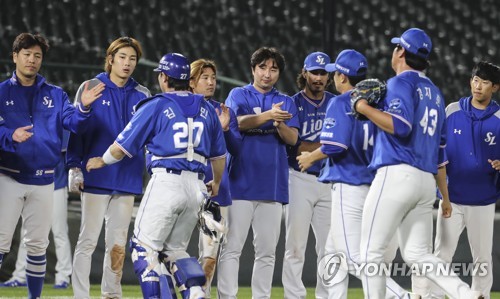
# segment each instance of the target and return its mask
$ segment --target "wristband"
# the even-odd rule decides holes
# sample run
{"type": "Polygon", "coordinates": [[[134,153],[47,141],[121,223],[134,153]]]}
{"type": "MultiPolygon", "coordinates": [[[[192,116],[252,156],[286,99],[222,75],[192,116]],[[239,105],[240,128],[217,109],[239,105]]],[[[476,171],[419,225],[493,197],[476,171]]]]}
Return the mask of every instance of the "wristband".
{"type": "Polygon", "coordinates": [[[110,151],[110,148],[108,148],[106,152],[104,154],[102,158],[104,163],[107,165],[110,165],[118,162],[122,160],[121,159],[117,159],[113,157],[110,151]]]}

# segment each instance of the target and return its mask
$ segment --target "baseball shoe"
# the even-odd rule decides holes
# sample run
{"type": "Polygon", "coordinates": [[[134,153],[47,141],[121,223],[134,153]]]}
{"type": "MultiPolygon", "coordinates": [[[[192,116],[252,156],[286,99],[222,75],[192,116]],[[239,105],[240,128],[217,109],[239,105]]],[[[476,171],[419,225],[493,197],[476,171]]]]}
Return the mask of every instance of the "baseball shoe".
{"type": "Polygon", "coordinates": [[[422,298],[421,295],[414,293],[408,292],[408,299],[420,299],[422,298]]]}
{"type": "Polygon", "coordinates": [[[69,282],[65,281],[62,282],[54,284],[53,288],[56,289],[67,289],[69,286],[69,282]]]}
{"type": "Polygon", "coordinates": [[[0,287],[27,287],[27,283],[16,279],[11,279],[1,283],[0,282],[0,287]]]}

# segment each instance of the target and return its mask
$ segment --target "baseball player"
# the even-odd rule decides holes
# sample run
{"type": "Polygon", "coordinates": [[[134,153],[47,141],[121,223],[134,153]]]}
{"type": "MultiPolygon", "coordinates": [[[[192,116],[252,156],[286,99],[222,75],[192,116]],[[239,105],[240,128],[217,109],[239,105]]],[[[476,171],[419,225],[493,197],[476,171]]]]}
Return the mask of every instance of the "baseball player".
{"type": "MultiPolygon", "coordinates": [[[[242,139],[238,127],[238,122],[236,116],[232,110],[215,100],[213,98],[217,83],[216,76],[216,67],[215,62],[205,59],[199,59],[191,63],[190,82],[190,88],[194,94],[202,94],[205,100],[215,108],[219,115],[219,119],[224,132],[224,137],[227,148],[230,155],[234,156],[238,155],[241,147],[242,139]]],[[[206,234],[200,232],[199,243],[199,250],[200,262],[204,271],[207,280],[204,289],[206,294],[206,298],[210,298],[211,284],[215,271],[219,247],[219,240],[215,240],[206,234]]],[[[222,218],[222,224],[227,221],[228,207],[232,203],[229,185],[228,171],[224,170],[218,195],[211,199],[220,206],[220,211],[222,218]]],[[[213,179],[211,165],[208,161],[205,173],[205,184],[213,179]]]]}
{"type": "Polygon", "coordinates": [[[149,90],[138,83],[131,77],[142,54],[142,50],[138,41],[129,37],[120,37],[112,42],[107,49],[104,68],[105,72],[98,74],[95,78],[82,83],[76,97],[76,103],[81,102],[82,90],[85,86],[105,85],[101,99],[94,106],[90,124],[85,134],[71,135],[68,148],[67,163],[70,169],[69,178],[70,191],[82,190],[81,196],[82,214],[80,232],[75,250],[72,277],[74,298],[89,298],[90,280],[91,261],[105,218],[105,251],[101,289],[102,297],[117,298],[122,296],[121,281],[128,230],[131,220],[135,194],[142,194],[142,175],[145,163],[144,155],[138,155],[133,158],[126,158],[126,161],[101,170],[89,173],[83,169],[89,158],[101,155],[132,118],[134,106],[141,100],[150,96],[149,90]]]}
{"type": "Polygon", "coordinates": [[[207,159],[210,159],[213,173],[213,180],[207,184],[211,190],[213,196],[217,196],[225,163],[226,148],[222,129],[216,110],[200,95],[194,95],[189,92],[190,65],[185,57],[177,53],[170,53],[163,56],[156,71],[160,72],[158,78],[162,93],[141,102],[137,105],[135,115],[125,129],[118,136],[116,140],[101,157],[90,159],[87,165],[88,171],[119,162],[126,155],[130,157],[140,153],[145,145],[151,156],[149,168],[153,172],[137,214],[134,229],[134,235],[130,242],[130,248],[135,271],[141,285],[144,298],[159,298],[161,289],[161,298],[176,298],[173,288],[173,275],[184,299],[191,298],[204,298],[202,287],[205,282],[205,274],[195,257],[189,257],[186,251],[192,232],[197,222],[197,213],[201,204],[202,194],[208,192],[203,180],[207,159]]]}
{"type": "MultiPolygon", "coordinates": [[[[429,246],[432,234],[432,210],[435,199],[435,188],[436,182],[434,178],[438,171],[438,153],[440,148],[445,146],[446,136],[444,100],[440,91],[423,72],[428,66],[428,59],[432,46],[431,39],[422,29],[412,28],[390,41],[396,46],[392,54],[392,67],[397,74],[387,83],[387,94],[381,104],[382,111],[369,105],[379,105],[359,97],[353,104],[353,112],[363,114],[377,126],[373,157],[369,168],[376,170],[376,174],[368,193],[363,211],[360,248],[361,262],[379,265],[383,264],[387,246],[394,235],[398,233],[401,255],[407,264],[421,266],[421,273],[439,285],[451,298],[477,298],[481,295],[474,292],[454,274],[447,276],[437,276],[435,268],[429,266],[445,262],[431,254],[429,246]]],[[[365,298],[384,298],[386,294],[386,276],[376,275],[364,275],[362,280],[365,298]]],[[[446,207],[443,211],[445,217],[449,217],[450,210],[446,207]]]]}
{"type": "Polygon", "coordinates": [[[100,96],[101,86],[83,90],[85,95],[77,108],[70,104],[67,94],[61,88],[50,84],[38,72],[41,67],[43,58],[49,47],[47,40],[39,34],[22,33],[16,37],[13,46],[13,61],[17,67],[12,77],[0,84],[0,114],[5,121],[4,126],[11,137],[2,137],[2,140],[8,140],[0,150],[0,189],[3,193],[0,197],[0,267],[5,253],[9,252],[13,234],[20,216],[22,216],[23,236],[22,242],[27,252],[26,278],[29,298],[39,298],[42,291],[46,268],[46,249],[48,245],[48,237],[52,222],[54,183],[54,169],[59,161],[64,129],[77,133],[84,130],[90,115],[90,105],[100,96]],[[14,148],[8,145],[13,141],[14,148]]]}
{"type": "MultiPolygon", "coordinates": [[[[354,264],[360,264],[360,256],[359,249],[361,234],[361,219],[366,196],[374,176],[374,171],[367,168],[373,155],[374,125],[368,120],[358,120],[351,114],[350,94],[355,85],[366,78],[368,65],[365,56],[350,48],[339,53],[335,62],[325,66],[326,70],[333,73],[333,80],[337,91],[341,94],[333,99],[328,106],[320,138],[322,146],[311,153],[303,152],[297,159],[302,171],[308,171],[315,161],[328,157],[319,179],[322,183],[330,183],[332,200],[330,235],[326,243],[326,253],[344,253],[350,274],[361,278],[355,270],[354,264]]],[[[349,275],[345,279],[328,287],[328,298],[347,298],[349,275]]],[[[389,277],[387,281],[387,291],[386,298],[402,298],[407,297],[407,292],[393,280],[389,277]]],[[[397,248],[397,241],[395,237],[385,260],[389,262],[394,258],[397,248]]]]}
{"type": "MultiPolygon", "coordinates": [[[[473,69],[470,84],[472,96],[463,98],[456,102],[451,104],[446,108],[447,126],[447,145],[445,149],[449,164],[445,167],[448,178],[449,197],[453,212],[449,218],[445,218],[438,212],[434,255],[451,264],[463,228],[467,228],[467,235],[471,249],[474,264],[487,263],[486,276],[473,275],[471,288],[482,293],[485,298],[489,298],[493,280],[492,262],[493,232],[496,202],[500,197],[499,167],[500,163],[500,147],[495,140],[500,132],[500,107],[492,98],[493,94],[500,89],[500,67],[481,60],[473,69]]],[[[438,288],[434,287],[431,293],[431,282],[413,277],[413,289],[421,293],[424,298],[444,298],[444,293],[438,288]]]]}
{"type": "MultiPolygon", "coordinates": [[[[313,151],[320,147],[319,139],[328,102],[335,95],[324,90],[331,83],[325,67],[330,61],[329,55],[321,52],[312,52],[305,59],[302,71],[298,74],[297,85],[301,91],[292,97],[295,103],[300,126],[298,144],[292,147],[288,147],[289,177],[289,204],[285,206],[286,241],[282,277],[285,298],[306,298],[306,289],[302,281],[302,276],[305,254],[310,225],[312,226],[316,241],[316,253],[319,261],[324,255],[324,249],[330,226],[331,201],[330,186],[317,181],[321,168],[321,161],[317,162],[305,172],[301,172],[296,160],[297,153],[305,151],[313,151]]],[[[316,287],[316,298],[328,298],[328,292],[318,275],[316,287]]]]}
{"type": "MultiPolygon", "coordinates": [[[[69,132],[65,130],[63,137],[63,147],[60,159],[54,171],[54,189],[53,214],[51,230],[54,238],[55,250],[57,261],[55,267],[55,283],[53,287],[56,289],[65,289],[69,287],[70,281],[70,276],[72,271],[71,254],[71,246],[68,234],[67,209],[68,195],[67,185],[68,181],[68,173],[65,166],[65,155],[69,136],[69,132]]],[[[23,287],[27,286],[26,281],[26,258],[27,254],[25,246],[19,246],[15,268],[11,278],[7,281],[1,284],[0,287],[23,287]]],[[[20,233],[22,238],[24,229],[22,228],[20,233]]]]}
{"type": "Polygon", "coordinates": [[[255,256],[252,278],[252,297],[257,298],[270,298],[275,258],[275,252],[279,237],[283,204],[288,204],[288,169],[286,145],[295,145],[297,141],[299,124],[295,105],[292,99],[273,88],[285,66],[284,56],[276,49],[264,47],[253,52],[251,59],[253,83],[245,86],[232,89],[226,100],[226,105],[235,111],[243,138],[240,156],[230,156],[228,164],[231,194],[233,201],[229,209],[227,242],[223,244],[219,261],[218,284],[218,298],[236,298],[238,290],[239,259],[250,227],[253,229],[255,256]]]}

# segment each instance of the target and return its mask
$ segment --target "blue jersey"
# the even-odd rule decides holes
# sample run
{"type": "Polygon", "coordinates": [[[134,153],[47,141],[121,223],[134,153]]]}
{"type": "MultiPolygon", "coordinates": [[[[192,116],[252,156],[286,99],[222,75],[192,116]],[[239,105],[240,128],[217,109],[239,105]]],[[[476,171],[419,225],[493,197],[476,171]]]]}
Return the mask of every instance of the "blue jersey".
{"type": "Polygon", "coordinates": [[[355,185],[371,184],[375,174],[373,170],[367,168],[372,157],[375,127],[372,122],[356,120],[351,113],[350,91],[336,97],[329,103],[320,138],[321,138],[322,147],[337,147],[338,149],[334,155],[329,155],[325,166],[322,170],[319,181],[326,182],[338,182],[355,185]]]}
{"type": "Polygon", "coordinates": [[[226,154],[226,146],[222,129],[217,113],[211,104],[204,100],[202,95],[194,95],[189,92],[173,92],[160,94],[140,102],[137,106],[137,110],[132,119],[123,131],[118,136],[115,143],[130,157],[142,152],[142,148],[146,146],[151,158],[147,169],[158,167],[179,170],[184,170],[201,173],[205,172],[206,160],[224,158],[226,154]]]}
{"type": "Polygon", "coordinates": [[[67,159],[68,167],[76,167],[81,168],[84,176],[84,192],[103,194],[125,193],[130,194],[142,194],[142,175],[145,163],[144,155],[138,155],[133,158],[124,157],[124,161],[88,173],[85,166],[90,158],[103,155],[109,146],[132,118],[134,111],[134,107],[141,100],[150,96],[149,90],[130,77],[124,87],[119,87],[112,82],[107,73],[101,73],[91,80],[85,82],[80,86],[75,99],[79,103],[81,94],[86,83],[89,82],[89,89],[101,83],[105,83],[105,88],[100,98],[96,100],[92,106],[92,116],[85,134],[76,135],[72,134],[70,138],[67,159]]]}
{"type": "MultiPolygon", "coordinates": [[[[329,92],[325,92],[323,98],[319,101],[308,98],[304,91],[300,91],[292,97],[297,108],[297,113],[299,120],[300,127],[299,130],[299,141],[297,145],[287,147],[289,166],[300,172],[297,160],[296,161],[298,147],[301,141],[320,143],[320,135],[323,125],[323,120],[326,114],[327,107],[330,100],[334,95],[329,92]]],[[[320,172],[323,161],[317,161],[306,171],[309,173],[318,176],[320,172]]]]}
{"type": "MultiPolygon", "coordinates": [[[[253,200],[271,200],[283,203],[288,203],[288,163],[285,144],[281,139],[271,120],[259,127],[241,133],[243,140],[240,154],[236,156],[230,156],[228,164],[231,194],[234,199],[253,200]]],[[[298,128],[299,124],[296,107],[291,98],[279,92],[274,88],[269,92],[262,94],[250,84],[243,87],[239,87],[232,89],[226,101],[226,105],[235,111],[237,116],[248,115],[256,115],[271,109],[273,104],[284,102],[280,109],[287,111],[294,116],[285,123],[290,127],[298,128]]]]}
{"type": "MultiPolygon", "coordinates": [[[[241,148],[242,138],[238,126],[238,122],[235,113],[229,107],[230,117],[229,130],[224,133],[224,137],[228,151],[231,155],[236,156],[238,155],[241,148]]],[[[218,195],[210,199],[217,202],[221,206],[229,206],[232,202],[229,184],[228,172],[226,168],[223,173],[218,195]]],[[[205,182],[208,182],[213,179],[212,168],[209,160],[205,172],[205,182]]],[[[216,109],[220,109],[221,103],[211,99],[207,101],[216,109]]]]}
{"type": "Polygon", "coordinates": [[[488,159],[495,160],[500,158],[500,107],[493,99],[484,111],[475,111],[471,104],[471,96],[451,104],[446,108],[447,122],[447,141],[446,152],[449,163],[447,167],[449,196],[452,203],[481,206],[495,203],[500,197],[500,185],[499,172],[491,167],[488,159]]]}
{"type": "Polygon", "coordinates": [[[416,71],[405,71],[387,81],[387,93],[382,103],[384,112],[391,115],[394,123],[395,134],[390,134],[378,129],[375,142],[373,158],[370,165],[373,170],[388,165],[407,164],[426,172],[437,174],[439,148],[446,146],[446,134],[444,100],[440,91],[424,73],[416,71]]]}
{"type": "Polygon", "coordinates": [[[35,85],[29,87],[21,86],[18,82],[15,72],[11,79],[0,83],[0,115],[5,121],[4,128],[12,133],[16,128],[33,125],[33,137],[22,143],[14,143],[15,151],[0,149],[0,172],[10,176],[20,183],[34,185],[45,185],[54,182],[54,169],[59,161],[62,146],[64,129],[77,133],[82,132],[86,129],[87,121],[91,113],[82,111],[80,107],[76,108],[71,104],[67,95],[61,88],[47,83],[41,75],[37,75],[35,85]]]}

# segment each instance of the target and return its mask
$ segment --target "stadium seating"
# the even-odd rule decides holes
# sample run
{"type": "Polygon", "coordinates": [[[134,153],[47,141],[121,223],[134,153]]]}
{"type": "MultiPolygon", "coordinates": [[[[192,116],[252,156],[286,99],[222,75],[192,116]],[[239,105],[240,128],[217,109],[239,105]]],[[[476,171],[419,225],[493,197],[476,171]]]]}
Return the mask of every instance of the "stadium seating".
{"type": "MultiPolygon", "coordinates": [[[[389,41],[391,37],[401,34],[408,27],[419,27],[427,30],[433,40],[435,50],[431,58],[432,66],[427,73],[442,90],[448,103],[469,94],[468,78],[472,65],[482,59],[500,62],[500,52],[498,48],[500,40],[500,9],[495,0],[479,0],[472,2],[464,0],[429,1],[425,0],[402,0],[393,5],[381,0],[345,0],[341,1],[325,0],[247,0],[243,1],[233,0],[212,1],[188,0],[173,4],[169,1],[153,0],[140,5],[129,0],[112,3],[102,0],[80,1],[18,0],[20,1],[0,1],[0,52],[3,63],[0,67],[0,78],[10,77],[12,65],[7,62],[13,39],[20,31],[40,32],[49,38],[52,48],[45,62],[66,63],[66,68],[46,65],[42,71],[51,81],[62,86],[73,96],[81,82],[99,72],[94,66],[102,66],[106,48],[113,39],[123,35],[133,36],[143,43],[144,58],[156,62],[165,52],[181,52],[193,60],[202,56],[213,59],[218,63],[219,74],[247,82],[252,78],[249,63],[251,53],[260,46],[273,46],[278,48],[286,55],[287,67],[277,87],[289,94],[296,93],[295,78],[301,68],[304,57],[310,52],[319,50],[328,51],[333,59],[343,48],[353,48],[365,53],[368,59],[370,76],[386,79],[394,74],[390,66],[392,47],[389,41]],[[72,64],[93,66],[84,72],[81,68],[72,68],[72,64]],[[326,41],[323,32],[331,32],[326,41]]],[[[156,80],[149,67],[140,66],[135,74],[136,78],[154,91],[158,91],[156,80]]],[[[218,95],[222,100],[226,97],[228,89],[218,95]]]]}

